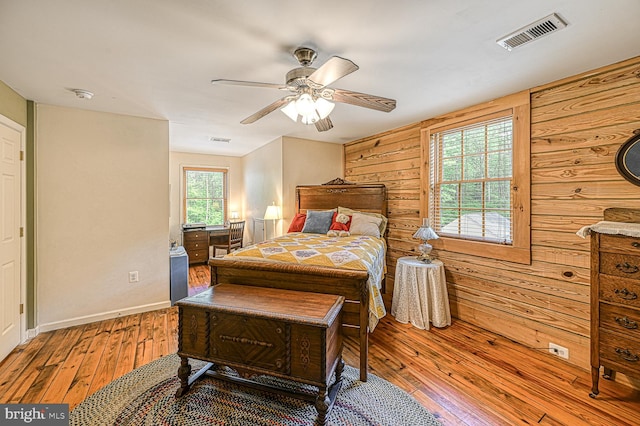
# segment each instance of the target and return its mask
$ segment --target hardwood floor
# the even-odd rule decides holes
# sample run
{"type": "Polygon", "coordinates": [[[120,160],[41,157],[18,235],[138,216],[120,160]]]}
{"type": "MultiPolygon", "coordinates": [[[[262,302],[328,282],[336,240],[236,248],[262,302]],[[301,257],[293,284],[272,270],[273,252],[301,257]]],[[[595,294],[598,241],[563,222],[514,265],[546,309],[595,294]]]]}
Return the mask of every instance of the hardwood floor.
{"type": "MultiPolygon", "coordinates": [[[[388,314],[370,336],[370,371],[409,392],[446,425],[505,425],[528,424],[555,425],[640,425],[640,392],[614,382],[601,380],[601,392],[596,400],[589,398],[590,374],[540,350],[533,350],[456,319],[450,327],[425,331],[397,322],[388,314]]],[[[86,397],[116,378],[159,357],[176,352],[177,309],[170,308],[40,334],[30,341],[16,348],[0,365],[0,403],[68,403],[72,409],[86,397]]],[[[190,286],[200,286],[209,280],[208,269],[197,265],[190,270],[190,286]]],[[[347,338],[344,350],[345,361],[351,366],[358,366],[357,341],[347,338]]]]}

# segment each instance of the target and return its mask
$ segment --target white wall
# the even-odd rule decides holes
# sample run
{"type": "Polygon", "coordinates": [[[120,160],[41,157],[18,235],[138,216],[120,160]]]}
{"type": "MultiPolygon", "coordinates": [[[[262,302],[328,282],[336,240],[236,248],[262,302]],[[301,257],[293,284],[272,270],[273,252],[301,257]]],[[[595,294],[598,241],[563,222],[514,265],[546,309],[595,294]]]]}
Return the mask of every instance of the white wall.
{"type": "MultiPolygon", "coordinates": [[[[245,218],[244,207],[244,200],[245,192],[244,185],[243,162],[242,158],[238,157],[221,156],[176,152],[170,152],[169,159],[169,175],[171,191],[170,196],[170,239],[181,242],[182,240],[181,226],[183,222],[183,209],[182,194],[183,180],[182,168],[185,166],[197,166],[228,169],[227,175],[229,184],[228,205],[228,214],[232,211],[239,211],[241,218],[245,218]]],[[[245,240],[248,241],[247,238],[248,232],[245,232],[245,240]]]]}
{"type": "MultiPolygon", "coordinates": [[[[274,202],[282,207],[282,182],[283,178],[282,147],[282,138],[279,138],[243,157],[244,167],[245,195],[245,212],[247,219],[247,224],[251,238],[253,234],[253,218],[263,218],[267,207],[274,202]]],[[[268,223],[264,225],[267,232],[267,238],[273,237],[273,223],[268,223]]],[[[282,221],[278,221],[276,234],[281,235],[282,221]]]]}
{"type": "MultiPolygon", "coordinates": [[[[181,165],[224,167],[229,169],[229,208],[240,212],[247,221],[247,240],[252,238],[253,217],[262,218],[268,205],[274,202],[283,207],[284,220],[277,222],[276,235],[285,233],[294,211],[295,186],[299,184],[319,184],[343,175],[343,149],[341,145],[286,137],[279,138],[242,158],[170,152],[168,122],[164,121],[38,104],[37,108],[36,141],[37,194],[36,198],[37,294],[37,325],[43,331],[169,306],[169,239],[181,239],[181,165]],[[129,271],[139,271],[139,283],[128,283],[129,271]]],[[[273,225],[266,223],[267,237],[273,237],[273,225]]]]}
{"type": "Polygon", "coordinates": [[[295,186],[300,185],[315,185],[325,183],[339,177],[344,178],[343,145],[288,137],[283,137],[283,217],[282,226],[285,233],[295,213],[295,186]]]}
{"type": "MultiPolygon", "coordinates": [[[[302,184],[321,184],[338,177],[343,177],[343,147],[339,144],[287,137],[281,137],[260,148],[244,157],[245,191],[245,212],[249,218],[263,217],[267,207],[273,202],[282,207],[283,220],[277,221],[275,228],[275,235],[281,235],[285,233],[295,212],[295,186],[302,184]]],[[[272,222],[268,221],[265,225],[266,237],[270,238],[274,236],[274,227],[272,222]]],[[[247,223],[253,231],[253,219],[247,223]]]]}
{"type": "Polygon", "coordinates": [[[41,331],[169,306],[169,234],[168,230],[169,208],[169,136],[168,122],[164,121],[38,104],[36,132],[37,195],[36,199],[37,267],[37,306],[38,324],[41,331]],[[129,283],[129,271],[139,271],[139,283],[129,283]]]}

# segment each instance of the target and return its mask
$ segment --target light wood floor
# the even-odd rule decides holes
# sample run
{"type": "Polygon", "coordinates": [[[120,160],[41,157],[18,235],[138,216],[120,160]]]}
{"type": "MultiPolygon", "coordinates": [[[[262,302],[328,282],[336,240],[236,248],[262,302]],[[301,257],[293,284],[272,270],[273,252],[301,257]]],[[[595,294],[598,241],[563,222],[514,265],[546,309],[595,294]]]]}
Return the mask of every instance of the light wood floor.
{"type": "MultiPolygon", "coordinates": [[[[590,374],[542,351],[526,348],[509,340],[455,319],[451,327],[426,331],[396,322],[391,315],[386,315],[370,338],[370,371],[406,390],[447,425],[505,425],[528,424],[557,425],[640,425],[640,392],[614,382],[601,380],[601,392],[596,400],[589,398],[590,374]]],[[[16,348],[0,365],[0,403],[69,403],[72,408],[85,398],[111,381],[137,367],[177,350],[176,328],[177,312],[174,307],[40,334],[29,342],[16,348]]],[[[357,341],[347,338],[344,354],[346,363],[358,366],[357,341]]],[[[209,280],[207,267],[191,267],[190,276],[194,286],[197,280],[209,280]]]]}

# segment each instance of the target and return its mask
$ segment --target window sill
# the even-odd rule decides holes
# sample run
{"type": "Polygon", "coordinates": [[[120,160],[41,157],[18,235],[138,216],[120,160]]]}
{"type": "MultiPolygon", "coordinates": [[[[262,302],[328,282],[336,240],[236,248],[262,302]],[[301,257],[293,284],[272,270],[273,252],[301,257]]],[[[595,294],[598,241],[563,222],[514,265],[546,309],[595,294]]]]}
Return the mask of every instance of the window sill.
{"type": "Polygon", "coordinates": [[[487,258],[523,264],[531,265],[531,252],[529,247],[516,247],[512,245],[508,245],[470,240],[459,239],[455,238],[440,237],[439,239],[429,241],[433,248],[439,250],[467,254],[487,258]]]}

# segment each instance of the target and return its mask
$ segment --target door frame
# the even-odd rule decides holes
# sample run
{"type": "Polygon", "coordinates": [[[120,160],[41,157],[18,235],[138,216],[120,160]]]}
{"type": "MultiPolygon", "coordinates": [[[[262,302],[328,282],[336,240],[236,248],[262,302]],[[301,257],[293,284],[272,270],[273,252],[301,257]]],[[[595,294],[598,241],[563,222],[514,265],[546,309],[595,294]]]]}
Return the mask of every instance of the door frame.
{"type": "Polygon", "coordinates": [[[25,150],[26,142],[26,128],[18,123],[5,116],[0,113],[0,124],[4,125],[20,133],[20,149],[21,153],[20,170],[20,226],[24,231],[20,239],[20,302],[24,307],[23,311],[20,315],[20,343],[24,343],[27,338],[27,315],[29,307],[27,303],[26,276],[26,235],[28,231],[26,228],[26,154],[25,150]]]}

